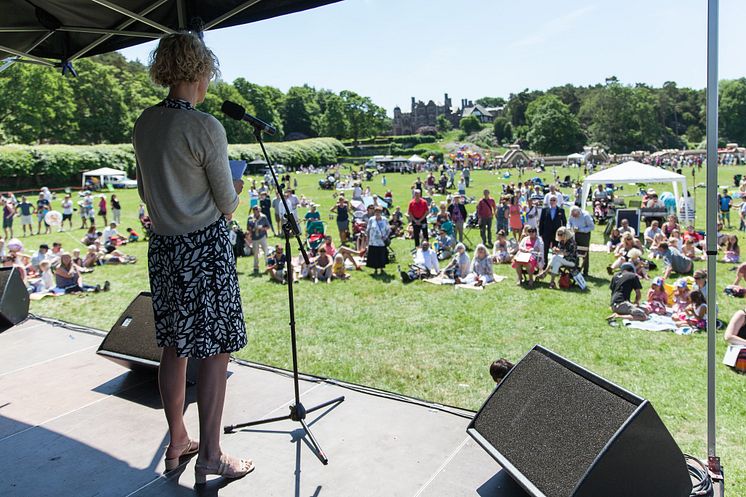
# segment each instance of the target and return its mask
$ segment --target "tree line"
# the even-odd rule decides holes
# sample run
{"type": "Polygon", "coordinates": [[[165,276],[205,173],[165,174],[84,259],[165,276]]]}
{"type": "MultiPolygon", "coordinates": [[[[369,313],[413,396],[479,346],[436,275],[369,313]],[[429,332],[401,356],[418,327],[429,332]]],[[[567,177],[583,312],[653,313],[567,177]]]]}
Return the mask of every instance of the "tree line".
{"type": "MultiPolygon", "coordinates": [[[[84,144],[129,143],[134,122],[144,108],[156,104],[166,96],[167,90],[150,83],[146,66],[137,61],[127,61],[121,54],[112,53],[76,61],[75,67],[79,77],[61,76],[59,71],[30,64],[16,64],[0,73],[0,144],[10,143],[31,144],[47,143],[84,144]]],[[[213,114],[223,123],[230,143],[252,143],[254,139],[251,127],[225,117],[220,111],[223,100],[231,100],[245,107],[248,112],[278,128],[278,133],[267,140],[275,141],[323,136],[355,140],[381,134],[391,127],[384,110],[369,98],[348,90],[337,93],[324,89],[316,89],[307,85],[292,87],[285,93],[275,87],[253,84],[242,77],[231,83],[219,80],[210,85],[205,100],[197,109],[213,114]]]]}
{"type": "MultiPolygon", "coordinates": [[[[505,99],[498,97],[485,97],[476,101],[484,106],[495,107],[503,106],[503,113],[492,122],[495,136],[500,143],[518,142],[527,148],[543,154],[565,154],[579,151],[584,145],[597,144],[616,154],[640,150],[650,151],[671,148],[689,148],[701,146],[706,134],[705,90],[678,87],[675,82],[666,82],[658,89],[645,84],[625,85],[613,76],[604,83],[585,87],[568,84],[552,88],[546,91],[524,90],[505,99]]],[[[731,141],[746,145],[746,77],[734,80],[722,80],[719,86],[719,126],[720,146],[731,141]]],[[[461,123],[471,129],[474,122],[461,123]]]]}

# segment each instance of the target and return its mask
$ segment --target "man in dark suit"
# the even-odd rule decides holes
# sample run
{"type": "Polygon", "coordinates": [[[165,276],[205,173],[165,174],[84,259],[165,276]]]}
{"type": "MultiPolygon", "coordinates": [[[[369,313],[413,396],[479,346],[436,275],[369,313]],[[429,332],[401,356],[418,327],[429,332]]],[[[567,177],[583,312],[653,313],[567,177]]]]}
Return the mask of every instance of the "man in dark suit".
{"type": "Polygon", "coordinates": [[[544,261],[546,262],[549,249],[556,245],[555,236],[558,228],[567,224],[566,216],[563,208],[559,202],[557,196],[553,195],[549,199],[549,205],[542,208],[539,220],[539,233],[544,243],[544,261]]]}

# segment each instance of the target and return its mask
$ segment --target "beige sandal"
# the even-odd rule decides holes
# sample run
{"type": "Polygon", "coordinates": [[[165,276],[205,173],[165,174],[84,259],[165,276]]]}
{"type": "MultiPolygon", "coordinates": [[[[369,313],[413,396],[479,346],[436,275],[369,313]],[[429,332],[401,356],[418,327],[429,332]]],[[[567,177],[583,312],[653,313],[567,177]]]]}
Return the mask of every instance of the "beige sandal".
{"type": "Polygon", "coordinates": [[[184,448],[178,456],[174,458],[165,459],[165,471],[171,471],[177,468],[180,464],[182,459],[195,455],[199,449],[199,443],[191,439],[186,445],[176,446],[169,446],[178,448],[182,447],[184,448]]]}
{"type": "Polygon", "coordinates": [[[199,485],[206,484],[206,475],[216,475],[231,479],[235,479],[240,478],[253,471],[255,468],[253,461],[249,459],[238,459],[239,465],[238,469],[231,465],[231,461],[222,454],[220,460],[218,467],[211,467],[198,462],[195,466],[195,483],[199,485]]]}

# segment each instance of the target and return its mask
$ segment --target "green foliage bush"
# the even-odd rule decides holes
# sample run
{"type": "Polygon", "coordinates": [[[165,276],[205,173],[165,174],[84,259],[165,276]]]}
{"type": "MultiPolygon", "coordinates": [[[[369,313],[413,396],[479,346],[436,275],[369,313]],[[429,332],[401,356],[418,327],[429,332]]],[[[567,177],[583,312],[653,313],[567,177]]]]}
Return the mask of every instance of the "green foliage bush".
{"type": "MultiPolygon", "coordinates": [[[[133,147],[128,144],[114,145],[73,146],[69,145],[39,145],[35,146],[17,145],[0,146],[0,189],[16,189],[46,186],[53,187],[79,185],[81,172],[102,167],[109,167],[125,171],[130,178],[135,178],[135,159],[133,147]]],[[[340,155],[345,155],[349,152],[340,141],[332,138],[317,138],[292,142],[269,143],[266,147],[271,160],[292,168],[302,165],[326,165],[336,163],[340,155]]],[[[261,150],[258,144],[229,145],[229,155],[231,159],[255,160],[261,156],[261,150]]]]}

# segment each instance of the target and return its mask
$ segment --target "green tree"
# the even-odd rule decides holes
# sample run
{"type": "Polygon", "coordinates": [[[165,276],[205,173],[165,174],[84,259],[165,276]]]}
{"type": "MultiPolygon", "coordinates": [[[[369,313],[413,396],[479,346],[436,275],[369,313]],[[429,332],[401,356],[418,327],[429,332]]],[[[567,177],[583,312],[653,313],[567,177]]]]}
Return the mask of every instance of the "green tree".
{"type": "Polygon", "coordinates": [[[746,77],[733,80],[725,80],[720,82],[719,95],[719,127],[721,136],[729,142],[736,142],[740,144],[746,144],[746,77]]]}
{"type": "Polygon", "coordinates": [[[273,136],[267,136],[268,141],[276,140],[281,140],[284,135],[283,130],[283,122],[280,113],[280,108],[278,103],[273,96],[273,92],[267,87],[251,83],[239,76],[233,83],[233,85],[242,97],[253,107],[256,117],[275,126],[278,132],[273,136]]]}
{"type": "Polygon", "coordinates": [[[68,82],[73,90],[76,108],[76,118],[78,125],[78,137],[76,142],[89,144],[104,143],[124,143],[128,141],[131,134],[128,105],[121,81],[116,77],[121,73],[115,67],[98,63],[91,60],[83,59],[76,64],[78,78],[70,78],[68,82]]]}
{"type": "Polygon", "coordinates": [[[439,132],[446,132],[452,130],[452,124],[445,116],[441,114],[436,119],[436,127],[439,132]]]}
{"type": "Polygon", "coordinates": [[[544,92],[536,91],[530,91],[526,89],[517,94],[511,94],[506,105],[506,114],[510,120],[515,130],[517,126],[526,125],[526,120],[525,113],[528,106],[532,101],[542,95],[544,92]]]}
{"type": "Polygon", "coordinates": [[[508,142],[512,141],[513,137],[513,133],[512,126],[510,122],[507,118],[501,116],[496,118],[493,122],[493,131],[496,139],[499,143],[508,142]]]}
{"type": "Polygon", "coordinates": [[[345,101],[338,95],[331,93],[324,99],[324,110],[321,118],[320,129],[321,135],[330,137],[341,138],[349,136],[350,125],[346,113],[345,101]]]}
{"type": "Polygon", "coordinates": [[[501,97],[483,97],[476,100],[476,103],[485,107],[498,107],[506,105],[506,100],[501,97]]]}
{"type": "Polygon", "coordinates": [[[459,126],[462,131],[468,135],[479,131],[482,129],[482,125],[477,117],[472,115],[462,118],[459,123],[459,126]]]}
{"type": "Polygon", "coordinates": [[[211,114],[221,122],[225,129],[228,143],[250,143],[255,141],[253,134],[253,128],[245,123],[225,116],[220,109],[225,100],[230,100],[244,107],[248,113],[254,114],[255,110],[243,97],[233,85],[222,81],[218,81],[210,84],[204,102],[198,105],[197,108],[202,111],[211,114]]]}
{"type": "Polygon", "coordinates": [[[315,90],[307,86],[300,87],[291,87],[285,97],[282,114],[285,133],[287,135],[294,133],[298,134],[304,137],[312,137],[317,136],[316,128],[314,125],[313,112],[315,104],[314,99],[315,90]]]}
{"type": "Polygon", "coordinates": [[[354,92],[348,90],[344,90],[339,94],[344,104],[345,112],[349,125],[349,137],[353,138],[355,145],[360,138],[370,136],[374,136],[382,132],[388,124],[385,110],[372,102],[371,98],[362,96],[354,92]]]}
{"type": "Polygon", "coordinates": [[[569,106],[565,104],[555,95],[544,95],[531,102],[526,111],[526,116],[529,129],[527,136],[531,149],[542,154],[562,154],[574,152],[581,148],[585,143],[585,137],[576,118],[570,110],[569,106]]]}

